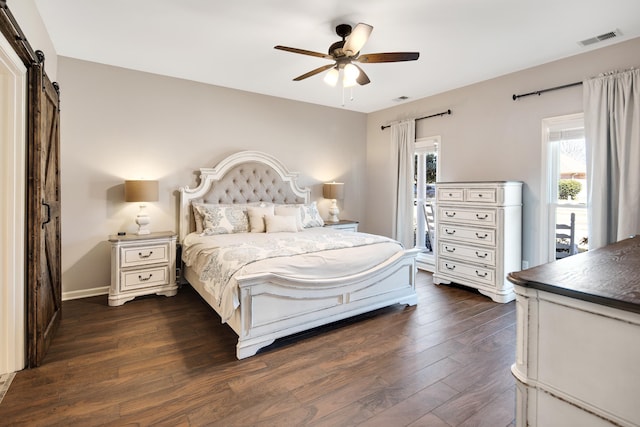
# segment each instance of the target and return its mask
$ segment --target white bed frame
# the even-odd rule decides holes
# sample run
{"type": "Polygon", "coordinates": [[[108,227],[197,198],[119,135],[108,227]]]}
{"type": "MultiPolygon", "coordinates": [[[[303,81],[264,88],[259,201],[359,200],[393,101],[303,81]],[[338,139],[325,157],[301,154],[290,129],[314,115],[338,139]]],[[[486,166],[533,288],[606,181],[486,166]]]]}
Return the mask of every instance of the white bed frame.
{"type": "MultiPolygon", "coordinates": [[[[245,275],[237,278],[240,294],[240,306],[227,322],[239,337],[236,349],[237,358],[241,359],[255,355],[259,349],[273,343],[275,339],[398,303],[410,305],[418,304],[415,289],[415,257],[418,251],[411,249],[400,252],[370,270],[338,278],[309,280],[294,280],[274,274],[245,275]]],[[[246,203],[260,201],[278,203],[309,203],[310,191],[298,186],[296,173],[291,173],[275,158],[264,153],[253,151],[244,151],[232,155],[219,163],[215,168],[200,168],[200,183],[196,188],[180,187],[180,212],[179,225],[181,242],[194,228],[191,207],[191,201],[203,201],[207,203],[246,203]]],[[[186,267],[183,275],[191,285],[215,310],[217,304],[193,271],[186,267]]]]}

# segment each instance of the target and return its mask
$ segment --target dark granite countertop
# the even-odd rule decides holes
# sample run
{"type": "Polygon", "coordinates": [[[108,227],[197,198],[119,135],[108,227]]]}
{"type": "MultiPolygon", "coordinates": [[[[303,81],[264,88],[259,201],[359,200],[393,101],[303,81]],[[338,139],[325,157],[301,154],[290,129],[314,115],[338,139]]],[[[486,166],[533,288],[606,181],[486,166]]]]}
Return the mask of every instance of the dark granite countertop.
{"type": "Polygon", "coordinates": [[[514,284],[582,300],[631,312],[640,313],[640,235],[598,249],[582,253],[553,262],[517,272],[513,272],[508,275],[508,280],[514,284]]]}

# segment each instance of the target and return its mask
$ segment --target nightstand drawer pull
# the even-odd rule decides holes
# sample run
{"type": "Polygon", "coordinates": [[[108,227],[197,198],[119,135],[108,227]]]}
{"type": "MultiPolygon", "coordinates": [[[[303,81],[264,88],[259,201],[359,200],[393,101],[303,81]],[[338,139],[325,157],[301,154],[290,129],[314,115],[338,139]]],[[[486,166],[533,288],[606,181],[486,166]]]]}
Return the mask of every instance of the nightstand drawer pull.
{"type": "Polygon", "coordinates": [[[489,215],[487,214],[486,214],[483,216],[482,217],[478,214],[476,214],[476,218],[479,220],[483,220],[487,219],[489,215]]]}
{"type": "Polygon", "coordinates": [[[445,229],[445,231],[448,235],[452,235],[455,234],[456,230],[450,231],[449,229],[445,229]]]}
{"type": "Polygon", "coordinates": [[[142,277],[142,275],[138,275],[138,279],[142,282],[148,281],[152,278],[153,274],[150,273],[147,277],[142,277]]]}
{"type": "Polygon", "coordinates": [[[147,258],[151,257],[151,256],[153,253],[153,251],[149,251],[149,253],[145,255],[141,254],[143,253],[141,252],[138,253],[139,258],[143,259],[147,259],[147,258]]]}
{"type": "Polygon", "coordinates": [[[476,232],[475,234],[478,239],[485,239],[489,236],[488,235],[487,233],[484,233],[484,235],[480,235],[480,234],[476,232]]]}
{"type": "Polygon", "coordinates": [[[450,218],[451,218],[455,217],[456,213],[455,212],[451,213],[447,211],[445,211],[445,215],[450,218]]]}
{"type": "Polygon", "coordinates": [[[455,252],[455,248],[450,248],[447,246],[445,246],[445,250],[450,253],[454,253],[455,252]]]}
{"type": "Polygon", "coordinates": [[[488,255],[489,254],[485,252],[483,255],[476,251],[475,253],[478,258],[483,258],[483,259],[487,257],[488,255]]]}
{"type": "Polygon", "coordinates": [[[484,278],[487,277],[488,273],[486,272],[485,272],[482,274],[477,270],[475,271],[477,276],[480,277],[484,278]]]}
{"type": "Polygon", "coordinates": [[[445,263],[445,267],[449,270],[454,270],[456,266],[454,265],[450,266],[449,264],[445,263]]]}

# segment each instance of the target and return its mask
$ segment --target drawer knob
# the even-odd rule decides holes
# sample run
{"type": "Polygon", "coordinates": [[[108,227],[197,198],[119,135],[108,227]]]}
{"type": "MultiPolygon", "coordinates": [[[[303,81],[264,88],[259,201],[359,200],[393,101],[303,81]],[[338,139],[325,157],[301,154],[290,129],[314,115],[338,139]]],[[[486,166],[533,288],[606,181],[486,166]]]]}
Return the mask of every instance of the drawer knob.
{"type": "Polygon", "coordinates": [[[449,229],[445,229],[445,231],[448,235],[452,235],[456,233],[454,232],[457,230],[454,230],[450,231],[449,229]]]}
{"type": "Polygon", "coordinates": [[[445,267],[449,270],[453,270],[455,269],[455,265],[450,265],[446,263],[445,262],[445,267]]]}
{"type": "Polygon", "coordinates": [[[447,246],[445,246],[445,250],[450,253],[451,253],[455,252],[455,248],[450,248],[447,246]]]}
{"type": "Polygon", "coordinates": [[[451,193],[448,194],[450,198],[451,197],[454,195],[451,193]]]}
{"type": "Polygon", "coordinates": [[[483,194],[481,193],[477,196],[481,198],[482,196],[483,198],[483,194]]]}
{"type": "Polygon", "coordinates": [[[478,239],[484,239],[488,237],[488,235],[486,232],[484,235],[480,235],[480,234],[476,232],[475,234],[478,239]]]}
{"type": "Polygon", "coordinates": [[[445,215],[448,217],[452,218],[455,217],[456,213],[455,212],[451,213],[447,211],[445,211],[445,215]]]}
{"type": "Polygon", "coordinates": [[[141,282],[149,281],[151,279],[152,275],[151,273],[146,277],[142,277],[142,275],[139,275],[138,278],[141,282]]]}
{"type": "Polygon", "coordinates": [[[476,273],[478,277],[486,278],[484,277],[486,277],[488,273],[486,272],[482,273],[482,274],[478,271],[476,269],[476,273]]]}
{"type": "Polygon", "coordinates": [[[476,214],[476,218],[479,220],[483,220],[488,218],[488,214],[486,214],[483,216],[482,217],[478,214],[476,214]]]}
{"type": "Polygon", "coordinates": [[[149,251],[149,253],[148,254],[144,254],[141,252],[139,252],[139,258],[144,259],[149,258],[153,253],[153,251],[149,251]]]}
{"type": "Polygon", "coordinates": [[[488,255],[487,253],[481,254],[480,253],[476,251],[475,253],[478,258],[483,258],[483,259],[487,257],[488,255]]]}

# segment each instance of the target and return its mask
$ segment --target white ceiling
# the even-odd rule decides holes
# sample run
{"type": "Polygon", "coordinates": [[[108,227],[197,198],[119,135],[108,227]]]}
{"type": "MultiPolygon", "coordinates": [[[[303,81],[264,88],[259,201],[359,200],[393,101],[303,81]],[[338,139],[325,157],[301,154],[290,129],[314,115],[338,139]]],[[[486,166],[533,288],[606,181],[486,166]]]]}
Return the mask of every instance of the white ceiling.
{"type": "Polygon", "coordinates": [[[202,82],[220,86],[366,113],[398,105],[394,98],[406,96],[413,100],[640,36],[640,0],[273,0],[35,0],[58,55],[202,82]],[[354,89],[352,102],[347,94],[344,108],[342,89],[326,86],[320,74],[299,82],[291,81],[296,76],[329,63],[326,59],[289,53],[273,49],[278,44],[325,53],[338,38],[334,27],[341,23],[356,25],[359,21],[373,25],[374,29],[362,52],[419,51],[420,59],[414,62],[362,64],[372,83],[354,89]],[[583,48],[576,42],[618,29],[622,36],[583,48]]]}

